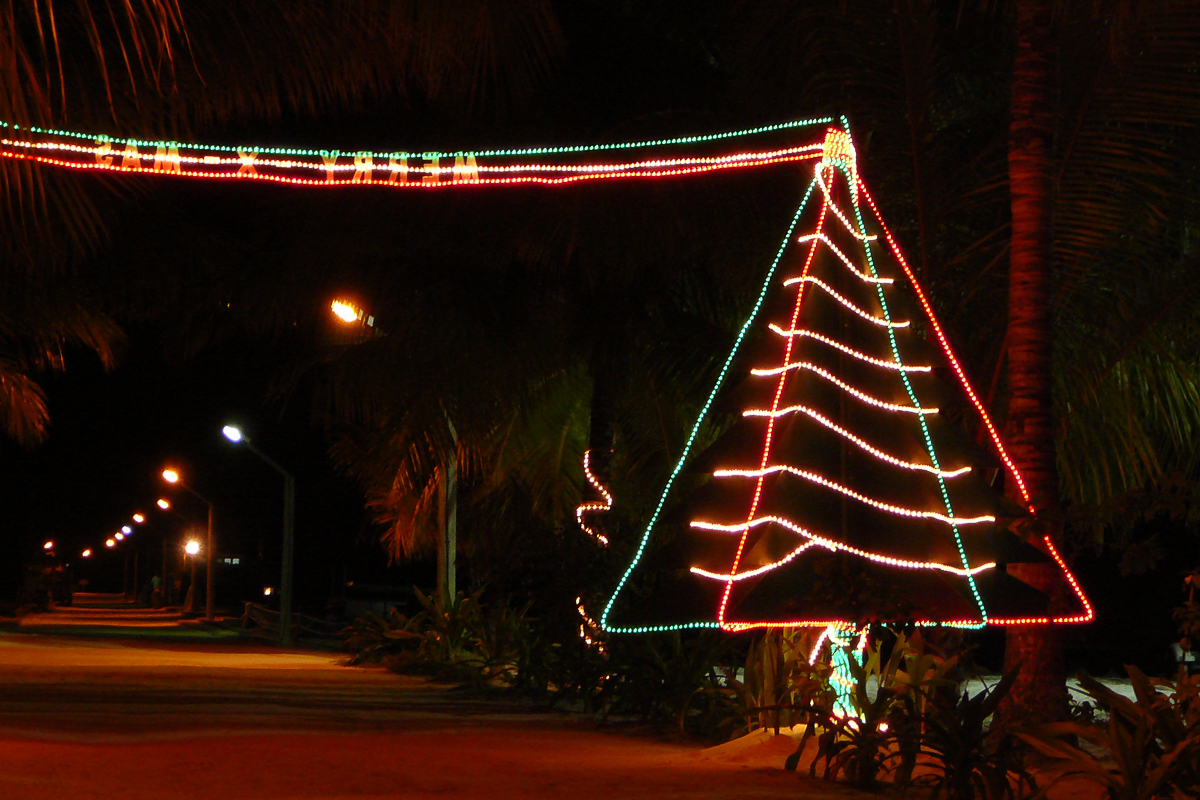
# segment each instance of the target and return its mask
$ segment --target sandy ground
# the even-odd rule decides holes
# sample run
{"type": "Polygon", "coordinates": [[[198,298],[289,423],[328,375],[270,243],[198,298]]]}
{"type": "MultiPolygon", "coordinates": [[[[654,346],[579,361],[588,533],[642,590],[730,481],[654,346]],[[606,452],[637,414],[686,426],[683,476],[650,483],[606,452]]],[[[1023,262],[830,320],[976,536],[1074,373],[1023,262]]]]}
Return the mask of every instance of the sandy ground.
{"type": "Polygon", "coordinates": [[[174,795],[192,800],[252,798],[572,798],[844,798],[862,796],[831,783],[804,780],[780,768],[791,746],[785,737],[738,742],[710,751],[597,730],[594,723],[509,703],[480,699],[446,688],[376,670],[341,667],[338,656],[209,643],[189,644],[0,633],[0,798],[160,800],[174,795]]]}
{"type": "MultiPolygon", "coordinates": [[[[808,800],[856,800],[869,797],[839,785],[786,772],[781,764],[795,746],[791,738],[760,733],[711,749],[658,741],[608,728],[580,716],[552,713],[510,700],[494,700],[378,669],[343,667],[341,655],[255,645],[172,612],[133,609],[98,595],[91,604],[29,617],[0,636],[0,800],[166,799],[235,800],[470,797],[474,800],[582,800],[804,798],[808,800]]],[[[1057,789],[1050,800],[1098,800],[1099,792],[1085,784],[1057,789]]]]}

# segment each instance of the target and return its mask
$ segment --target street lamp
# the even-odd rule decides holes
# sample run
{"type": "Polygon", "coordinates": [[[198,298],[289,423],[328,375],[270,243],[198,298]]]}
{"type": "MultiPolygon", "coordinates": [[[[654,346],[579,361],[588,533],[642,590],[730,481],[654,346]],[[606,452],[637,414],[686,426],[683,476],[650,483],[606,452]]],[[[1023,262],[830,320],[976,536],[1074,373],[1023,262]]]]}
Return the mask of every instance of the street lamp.
{"type": "Polygon", "coordinates": [[[81,554],[82,559],[83,558],[89,558],[93,552],[89,549],[84,549],[81,554]]]}
{"type": "Polygon", "coordinates": [[[292,604],[294,549],[295,483],[294,476],[252,444],[239,427],[232,425],[225,425],[221,431],[230,442],[243,444],[253,453],[282,475],[284,480],[283,540],[280,591],[280,642],[284,645],[290,645],[292,641],[292,604]]]}
{"type": "Polygon", "coordinates": [[[207,505],[208,509],[207,539],[206,550],[206,611],[205,618],[210,621],[214,619],[214,599],[215,595],[214,576],[214,561],[215,552],[213,534],[213,504],[181,480],[179,473],[173,469],[168,468],[163,470],[162,477],[168,483],[177,484],[207,505]]]}
{"type": "Polygon", "coordinates": [[[367,313],[362,309],[350,302],[338,300],[333,300],[330,305],[330,310],[335,317],[345,324],[351,324],[358,323],[373,330],[379,336],[379,332],[375,326],[375,318],[367,313]]]}
{"type": "Polygon", "coordinates": [[[114,537],[117,541],[121,541],[125,538],[123,533],[119,532],[114,535],[114,537]]]}
{"type": "MultiPolygon", "coordinates": [[[[189,598],[190,602],[185,603],[185,610],[189,612],[194,611],[195,586],[196,570],[196,561],[195,557],[200,551],[200,543],[195,540],[191,540],[186,543],[184,550],[189,557],[191,574],[189,588],[189,598]]],[[[206,602],[208,597],[211,596],[211,592],[206,589],[206,602]]],[[[211,555],[209,561],[211,564],[211,555]]]]}
{"type": "Polygon", "coordinates": [[[127,525],[121,527],[121,532],[127,536],[132,533],[132,528],[127,525]]]}
{"type": "Polygon", "coordinates": [[[331,309],[332,313],[344,322],[349,323],[355,322],[361,318],[361,311],[351,304],[342,301],[334,300],[331,304],[331,309]]]}
{"type": "Polygon", "coordinates": [[[133,521],[138,524],[141,524],[145,522],[145,516],[139,513],[132,514],[133,521]]]}
{"type": "MultiPolygon", "coordinates": [[[[438,488],[437,594],[444,607],[448,608],[455,598],[457,590],[457,522],[458,492],[458,434],[448,412],[443,409],[452,446],[441,454],[442,473],[438,488]]],[[[375,318],[353,304],[342,300],[333,300],[329,307],[334,316],[347,325],[358,323],[370,328],[376,338],[385,334],[375,326],[375,318]]]]}
{"type": "Polygon", "coordinates": [[[169,510],[171,506],[170,502],[164,498],[160,498],[156,504],[160,509],[165,510],[169,510]]]}
{"type": "Polygon", "coordinates": [[[106,547],[111,548],[115,547],[116,543],[113,538],[108,538],[105,543],[106,547]]]}
{"type": "Polygon", "coordinates": [[[43,546],[43,550],[49,551],[53,550],[54,546],[53,541],[46,541],[43,546]]]}

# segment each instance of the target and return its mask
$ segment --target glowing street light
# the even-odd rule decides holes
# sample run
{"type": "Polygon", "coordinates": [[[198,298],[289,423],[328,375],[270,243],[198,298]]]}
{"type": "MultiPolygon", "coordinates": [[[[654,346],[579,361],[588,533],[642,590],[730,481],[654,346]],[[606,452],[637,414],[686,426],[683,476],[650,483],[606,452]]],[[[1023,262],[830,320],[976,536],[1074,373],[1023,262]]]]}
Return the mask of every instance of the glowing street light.
{"type": "Polygon", "coordinates": [[[141,524],[145,522],[145,516],[139,513],[132,514],[133,521],[138,524],[141,524]]]}
{"type": "Polygon", "coordinates": [[[236,443],[242,441],[243,435],[241,431],[238,427],[231,425],[227,425],[222,428],[223,435],[232,442],[236,443]]]}
{"type": "Polygon", "coordinates": [[[43,546],[44,550],[48,551],[53,550],[54,546],[53,541],[46,541],[43,546]]]}
{"type": "Polygon", "coordinates": [[[129,526],[122,526],[121,532],[127,536],[132,533],[132,528],[129,526]]]}
{"type": "Polygon", "coordinates": [[[359,322],[376,331],[376,335],[379,335],[375,325],[375,318],[371,315],[366,314],[364,310],[346,301],[335,300],[331,302],[330,309],[333,314],[344,323],[349,324],[359,322]]]}
{"type": "Polygon", "coordinates": [[[170,502],[164,498],[158,499],[156,504],[160,509],[165,510],[169,510],[171,506],[170,502]]]}
{"type": "Polygon", "coordinates": [[[115,547],[116,541],[112,538],[108,538],[105,543],[106,547],[111,548],[115,547]]]}
{"type": "MultiPolygon", "coordinates": [[[[216,551],[214,546],[213,531],[213,503],[182,481],[178,472],[171,468],[166,468],[161,474],[165,481],[172,484],[177,484],[198,499],[206,504],[208,508],[206,551],[206,563],[205,618],[210,621],[214,619],[215,592],[214,577],[214,564],[216,551]]],[[[193,558],[193,573],[195,563],[193,558]]]]}
{"type": "MultiPolygon", "coordinates": [[[[188,601],[185,605],[188,611],[194,610],[195,587],[196,577],[196,560],[195,556],[200,552],[200,545],[198,541],[194,540],[189,540],[186,544],[184,550],[190,558],[191,565],[191,575],[188,593],[188,601]]],[[[211,591],[206,588],[206,597],[211,597],[211,591]]],[[[212,561],[211,553],[207,560],[210,565],[212,561]]]]}
{"type": "Polygon", "coordinates": [[[82,559],[83,558],[89,558],[93,552],[89,549],[84,549],[81,554],[82,559]]]}
{"type": "Polygon", "coordinates": [[[117,541],[121,541],[125,538],[123,533],[119,532],[114,535],[114,537],[117,541]]]}
{"type": "Polygon", "coordinates": [[[334,300],[331,304],[331,312],[345,323],[352,323],[361,318],[361,311],[353,305],[339,300],[334,300]]]}

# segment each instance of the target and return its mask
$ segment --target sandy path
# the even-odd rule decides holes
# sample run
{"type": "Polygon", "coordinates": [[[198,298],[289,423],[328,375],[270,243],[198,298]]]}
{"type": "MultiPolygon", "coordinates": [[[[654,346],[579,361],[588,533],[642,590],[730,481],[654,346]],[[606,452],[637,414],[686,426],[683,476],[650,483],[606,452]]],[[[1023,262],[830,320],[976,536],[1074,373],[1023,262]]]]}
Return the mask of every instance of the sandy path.
{"type": "Polygon", "coordinates": [[[176,645],[23,635],[0,635],[0,796],[6,799],[145,798],[183,797],[189,800],[252,798],[571,798],[827,798],[861,796],[830,783],[805,781],[779,768],[788,745],[782,741],[710,751],[595,730],[592,723],[511,703],[482,700],[427,683],[382,672],[341,667],[336,656],[219,645],[176,645]]]}

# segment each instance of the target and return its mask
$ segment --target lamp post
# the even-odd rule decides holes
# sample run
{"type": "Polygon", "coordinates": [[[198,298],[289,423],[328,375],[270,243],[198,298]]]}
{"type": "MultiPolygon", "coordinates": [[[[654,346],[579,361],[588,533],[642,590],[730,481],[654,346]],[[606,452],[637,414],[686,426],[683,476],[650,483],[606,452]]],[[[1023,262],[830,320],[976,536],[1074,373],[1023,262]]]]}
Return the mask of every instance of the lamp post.
{"type": "Polygon", "coordinates": [[[227,425],[221,431],[230,442],[243,444],[253,453],[282,475],[284,480],[283,540],[280,591],[280,644],[290,645],[292,641],[292,608],[294,556],[295,481],[293,476],[280,465],[256,447],[250,441],[237,426],[227,425]]]}
{"type": "Polygon", "coordinates": [[[208,506],[206,557],[206,583],[205,618],[210,621],[214,619],[214,599],[215,595],[214,576],[214,566],[215,554],[213,528],[213,503],[205,498],[182,481],[177,471],[169,468],[162,471],[162,477],[166,482],[179,485],[208,506]]]}
{"type": "MultiPolygon", "coordinates": [[[[190,562],[190,579],[188,597],[190,602],[186,603],[186,611],[194,611],[195,584],[196,570],[196,557],[200,550],[199,542],[191,540],[186,543],[184,550],[190,562]]],[[[211,593],[206,588],[206,602],[211,593]]]]}
{"type": "MultiPolygon", "coordinates": [[[[438,487],[437,592],[437,597],[446,609],[456,599],[457,551],[458,466],[458,435],[449,414],[443,406],[443,412],[450,437],[450,446],[441,456],[442,475],[438,487]]],[[[360,330],[366,339],[365,329],[370,327],[372,337],[382,337],[386,333],[377,327],[375,318],[350,301],[334,299],[330,305],[331,314],[344,324],[362,326],[360,330]]]]}

